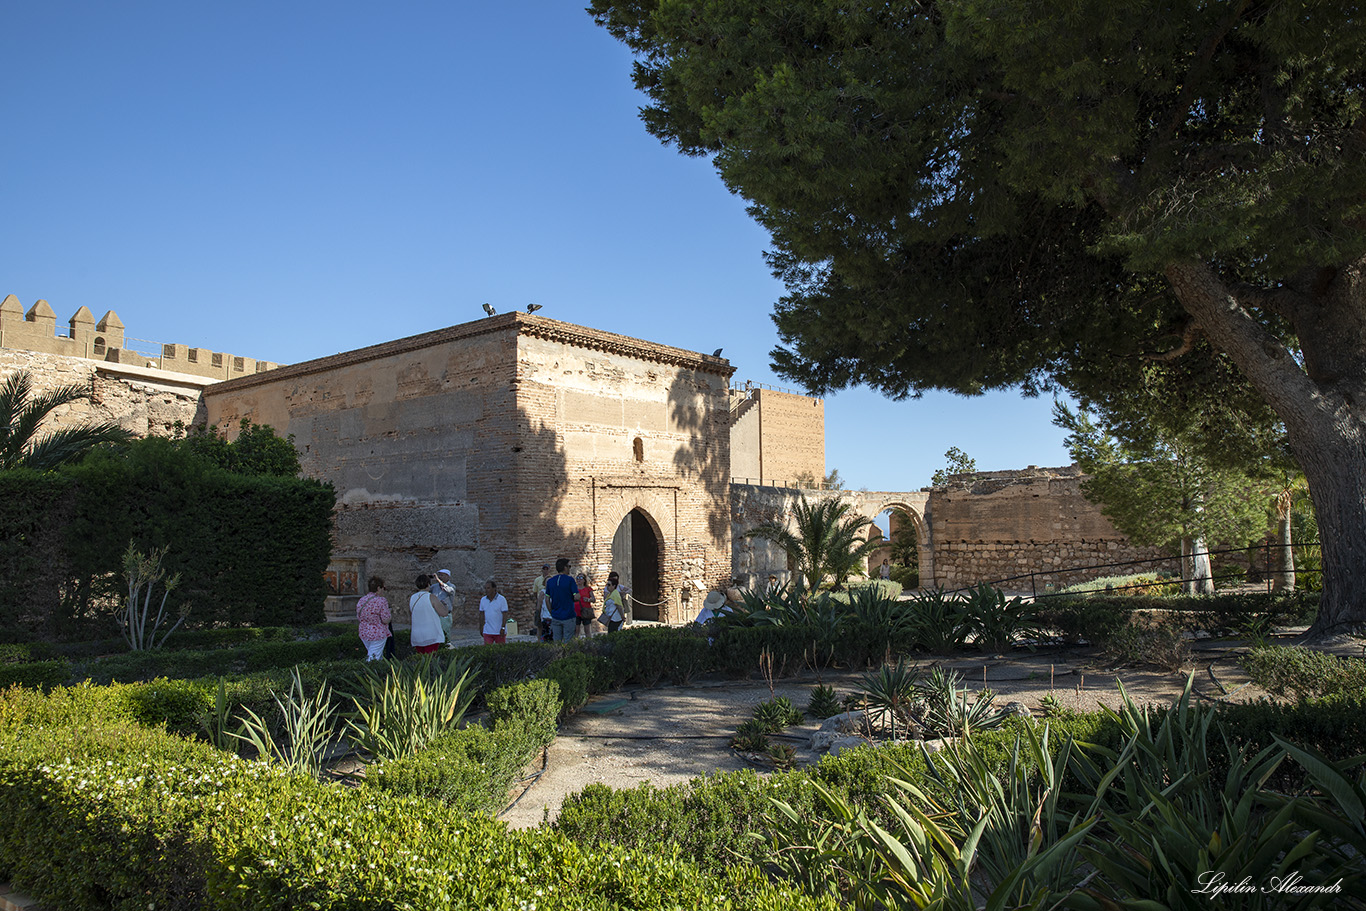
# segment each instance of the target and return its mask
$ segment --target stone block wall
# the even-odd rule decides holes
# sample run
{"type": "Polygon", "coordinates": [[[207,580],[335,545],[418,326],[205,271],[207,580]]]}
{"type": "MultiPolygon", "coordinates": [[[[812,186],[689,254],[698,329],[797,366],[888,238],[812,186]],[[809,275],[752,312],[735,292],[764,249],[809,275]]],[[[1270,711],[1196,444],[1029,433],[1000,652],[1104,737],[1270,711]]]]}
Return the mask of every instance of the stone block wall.
{"type": "Polygon", "coordinates": [[[1062,587],[1098,577],[1148,571],[1155,566],[1102,568],[1064,572],[1068,568],[1144,560],[1165,556],[1160,549],[1133,546],[1115,529],[1097,505],[1086,500],[1079,489],[1083,474],[1074,466],[1062,468],[1032,468],[1018,471],[984,472],[952,478],[946,486],[930,491],[929,504],[935,584],[948,588],[961,588],[985,581],[1013,579],[1002,586],[1014,590],[1043,592],[1045,585],[1062,587]]]}

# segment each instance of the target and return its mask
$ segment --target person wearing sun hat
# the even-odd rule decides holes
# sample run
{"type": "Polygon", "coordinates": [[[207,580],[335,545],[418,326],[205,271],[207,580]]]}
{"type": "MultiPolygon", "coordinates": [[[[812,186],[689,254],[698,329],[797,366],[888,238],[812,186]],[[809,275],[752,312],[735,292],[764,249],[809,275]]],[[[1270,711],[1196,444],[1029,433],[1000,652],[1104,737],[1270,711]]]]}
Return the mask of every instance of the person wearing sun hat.
{"type": "Polygon", "coordinates": [[[727,606],[726,595],[719,591],[710,591],[704,600],[703,606],[696,619],[696,623],[703,625],[711,621],[721,614],[727,612],[727,606]]]}
{"type": "Polygon", "coordinates": [[[453,618],[453,602],[454,588],[450,583],[451,574],[449,569],[440,569],[431,577],[431,584],[428,589],[433,598],[446,608],[446,615],[440,618],[443,632],[448,642],[449,641],[453,618]]]}

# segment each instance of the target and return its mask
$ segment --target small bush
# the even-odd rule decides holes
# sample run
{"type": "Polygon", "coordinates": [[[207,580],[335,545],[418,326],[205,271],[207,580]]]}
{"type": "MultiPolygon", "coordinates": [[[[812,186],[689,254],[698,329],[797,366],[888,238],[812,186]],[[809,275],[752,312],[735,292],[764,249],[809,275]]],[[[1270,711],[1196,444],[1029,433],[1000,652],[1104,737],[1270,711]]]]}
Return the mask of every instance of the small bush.
{"type": "Polygon", "coordinates": [[[0,688],[15,685],[34,688],[47,689],[69,683],[71,676],[71,665],[66,659],[51,659],[24,663],[0,663],[0,688]]]}
{"type": "Polygon", "coordinates": [[[654,686],[666,677],[676,685],[686,684],[697,674],[712,667],[712,657],[706,631],[695,627],[656,627],[623,631],[610,637],[607,657],[611,663],[615,679],[620,682],[635,681],[647,686],[654,686]]]}
{"type": "Polygon", "coordinates": [[[897,583],[906,591],[918,589],[920,584],[920,576],[918,566],[893,566],[890,575],[891,580],[897,583]]]}
{"type": "Polygon", "coordinates": [[[1129,626],[1133,612],[1133,605],[1129,598],[1100,598],[1051,597],[1039,602],[1039,622],[1042,627],[1056,631],[1067,645],[1078,645],[1084,643],[1104,647],[1116,633],[1129,626]]]}
{"type": "Polygon", "coordinates": [[[557,683],[560,702],[559,712],[563,716],[571,714],[583,706],[587,701],[590,689],[590,684],[598,670],[597,666],[606,660],[581,653],[567,655],[553,662],[540,671],[539,679],[557,683]]]}
{"type": "Polygon", "coordinates": [[[1366,692],[1366,659],[1336,656],[1320,651],[1298,647],[1268,646],[1251,649],[1242,659],[1240,663],[1255,683],[1274,695],[1280,697],[1291,696],[1298,700],[1328,696],[1341,693],[1348,694],[1366,692]]]}
{"type": "Polygon", "coordinates": [[[1104,658],[1115,666],[1132,667],[1151,665],[1170,671],[1178,671],[1188,665],[1190,660],[1190,647],[1184,636],[1183,628],[1169,621],[1150,628],[1129,626],[1111,636],[1103,651],[1104,658]]]}

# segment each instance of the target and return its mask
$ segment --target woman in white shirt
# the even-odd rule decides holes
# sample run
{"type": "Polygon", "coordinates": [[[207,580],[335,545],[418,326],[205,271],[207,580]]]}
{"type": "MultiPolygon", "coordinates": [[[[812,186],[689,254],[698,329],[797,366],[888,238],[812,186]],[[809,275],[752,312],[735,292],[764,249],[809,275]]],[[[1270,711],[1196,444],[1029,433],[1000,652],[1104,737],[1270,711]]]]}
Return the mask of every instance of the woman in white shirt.
{"type": "Polygon", "coordinates": [[[411,627],[411,643],[416,653],[428,653],[437,651],[445,641],[440,618],[450,613],[443,604],[432,597],[429,590],[430,578],[425,574],[417,577],[415,584],[418,590],[410,599],[411,627]]]}

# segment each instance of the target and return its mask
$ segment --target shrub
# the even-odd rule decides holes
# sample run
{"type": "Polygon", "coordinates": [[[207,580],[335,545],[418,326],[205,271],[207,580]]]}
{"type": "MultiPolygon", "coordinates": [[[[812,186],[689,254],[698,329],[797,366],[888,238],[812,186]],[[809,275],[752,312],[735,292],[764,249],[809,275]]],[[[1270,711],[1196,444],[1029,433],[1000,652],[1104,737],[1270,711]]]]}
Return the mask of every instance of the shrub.
{"type": "Polygon", "coordinates": [[[919,589],[920,577],[918,566],[892,566],[890,578],[901,586],[903,591],[919,589]]]}
{"type": "Polygon", "coordinates": [[[1180,593],[1180,583],[1173,581],[1161,572],[1145,572],[1120,576],[1100,577],[1063,588],[1060,594],[1089,596],[1098,595],[1126,597],[1175,595],[1180,593]]]}
{"type": "Polygon", "coordinates": [[[27,687],[47,689],[67,683],[71,676],[71,665],[64,658],[23,663],[0,663],[0,688],[16,685],[27,687]]]}
{"type": "Polygon", "coordinates": [[[1190,662],[1190,649],[1182,628],[1174,622],[1166,622],[1150,628],[1129,626],[1112,635],[1102,651],[1106,660],[1117,666],[1128,667],[1152,665],[1171,671],[1181,670],[1190,662]]]}
{"type": "Polygon", "coordinates": [[[1039,602],[1039,626],[1056,631],[1066,644],[1075,645],[1084,643],[1104,647],[1116,633],[1129,626],[1133,612],[1133,605],[1130,599],[1113,597],[1052,597],[1039,602]]]}
{"type": "Polygon", "coordinates": [[[1252,649],[1241,659],[1241,664],[1255,683],[1279,698],[1290,695],[1299,700],[1342,693],[1366,693],[1366,659],[1336,656],[1320,651],[1298,647],[1266,646],[1252,649]]]}
{"type": "Polygon", "coordinates": [[[654,686],[666,675],[674,684],[686,684],[698,673],[712,667],[712,657],[706,631],[695,627],[670,628],[666,627],[630,629],[613,635],[607,645],[607,657],[611,664],[614,679],[620,683],[633,680],[647,686],[654,686]]]}
{"type": "Polygon", "coordinates": [[[560,703],[559,714],[563,716],[574,713],[587,702],[592,681],[601,671],[606,659],[582,653],[567,654],[545,667],[539,674],[539,679],[557,683],[560,703]]]}
{"type": "Polygon", "coordinates": [[[539,680],[503,686],[488,695],[490,728],[476,725],[442,735],[411,757],[376,764],[367,770],[366,785],[382,791],[415,795],[439,801],[450,808],[467,812],[491,813],[503,807],[514,781],[539,752],[553,740],[559,707],[558,686],[553,680],[539,680]]]}

